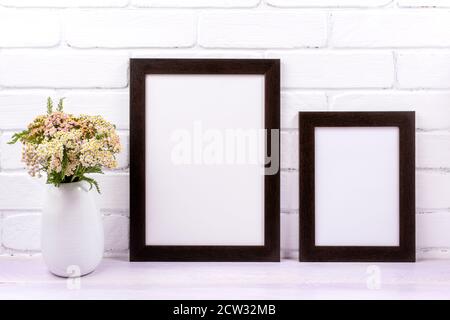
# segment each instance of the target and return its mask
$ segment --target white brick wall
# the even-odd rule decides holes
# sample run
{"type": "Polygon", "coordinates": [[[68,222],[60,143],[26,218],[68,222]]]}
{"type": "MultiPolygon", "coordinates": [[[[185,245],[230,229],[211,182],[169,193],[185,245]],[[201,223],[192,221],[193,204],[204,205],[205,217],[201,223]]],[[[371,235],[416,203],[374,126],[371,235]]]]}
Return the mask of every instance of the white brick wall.
{"type": "Polygon", "coordinates": [[[392,2],[392,0],[337,0],[265,0],[266,3],[275,7],[337,7],[335,8],[344,7],[377,7],[386,5],[392,2]]]}
{"type": "Polygon", "coordinates": [[[410,8],[419,7],[427,8],[440,7],[450,7],[450,2],[447,0],[398,0],[399,6],[402,7],[412,7],[410,8]]]}
{"type": "Polygon", "coordinates": [[[439,88],[450,89],[450,51],[434,51],[432,52],[402,52],[397,55],[398,71],[398,84],[400,88],[421,89],[421,88],[434,89],[439,88]]]}
{"type": "Polygon", "coordinates": [[[421,130],[439,130],[443,129],[450,130],[450,110],[449,106],[450,96],[450,91],[444,91],[440,92],[434,91],[404,91],[390,90],[388,91],[358,91],[330,94],[330,109],[334,111],[354,111],[358,110],[363,111],[395,111],[393,110],[401,111],[414,110],[416,113],[416,127],[421,130]]]}
{"type": "Polygon", "coordinates": [[[66,42],[70,47],[79,48],[94,48],[153,47],[190,47],[194,45],[195,41],[195,17],[193,13],[182,11],[154,11],[141,10],[113,11],[104,11],[86,12],[86,10],[75,12],[68,12],[66,20],[66,42]]]}
{"type": "Polygon", "coordinates": [[[298,145],[299,141],[299,136],[297,131],[285,131],[281,133],[281,167],[284,169],[294,170],[298,169],[299,165],[299,149],[298,145]]]}
{"type": "Polygon", "coordinates": [[[294,128],[298,128],[298,111],[326,111],[328,107],[327,95],[323,92],[313,92],[309,91],[295,92],[288,91],[282,93],[281,98],[281,126],[283,129],[294,128]]]}
{"type": "Polygon", "coordinates": [[[66,110],[73,113],[101,114],[117,125],[125,149],[118,159],[120,167],[98,177],[104,194],[94,196],[104,215],[105,249],[108,254],[126,254],[128,249],[129,225],[129,130],[128,61],[129,57],[234,58],[282,58],[281,148],[282,152],[281,195],[282,250],[285,257],[298,258],[298,111],[351,110],[415,110],[417,118],[417,243],[419,256],[423,258],[450,258],[450,239],[447,231],[450,225],[450,17],[449,0],[69,0],[0,0],[0,254],[31,254],[39,252],[39,228],[44,182],[27,176],[20,159],[20,146],[6,145],[12,133],[23,128],[35,115],[44,112],[46,96],[66,97],[66,110]]]}
{"type": "Polygon", "coordinates": [[[137,7],[164,7],[168,8],[172,7],[201,8],[215,8],[226,7],[230,8],[243,7],[255,7],[261,0],[192,0],[188,1],[184,0],[132,0],[132,4],[137,7]]]}
{"type": "Polygon", "coordinates": [[[24,172],[0,172],[0,211],[7,210],[22,210],[20,211],[29,210],[39,210],[42,205],[42,201],[44,193],[43,182],[37,179],[33,179],[24,172]]]}
{"type": "Polygon", "coordinates": [[[4,90],[0,90],[0,108],[1,112],[0,121],[0,130],[5,130],[24,129],[31,120],[38,114],[41,114],[46,111],[42,109],[42,101],[46,101],[46,97],[54,95],[54,92],[50,90],[31,90],[23,91],[19,90],[15,91],[4,90]],[[20,109],[20,113],[16,111],[20,109]]]}
{"type": "Polygon", "coordinates": [[[331,45],[335,47],[373,48],[406,47],[445,47],[450,45],[450,28],[448,28],[448,22],[450,18],[450,12],[436,12],[424,11],[414,12],[398,10],[391,12],[387,12],[383,10],[363,12],[355,10],[347,12],[337,12],[332,14],[333,32],[331,45]]]}
{"type": "Polygon", "coordinates": [[[441,172],[437,170],[429,170],[425,171],[419,171],[416,175],[416,205],[420,210],[425,211],[424,209],[446,209],[450,208],[450,199],[449,195],[450,185],[450,173],[446,172],[441,172]]]}
{"type": "Polygon", "coordinates": [[[282,190],[280,200],[281,212],[297,212],[299,209],[299,185],[298,181],[299,177],[298,171],[282,171],[280,175],[280,185],[282,190]]]}
{"type": "Polygon", "coordinates": [[[444,169],[448,168],[448,164],[450,163],[450,136],[449,132],[438,132],[423,133],[423,132],[417,134],[416,139],[416,166],[420,168],[440,168],[444,169]]]}
{"type": "Polygon", "coordinates": [[[37,15],[33,12],[24,11],[20,11],[12,9],[4,9],[0,8],[0,47],[52,47],[59,44],[61,37],[61,27],[59,15],[52,12],[42,12],[37,15]],[[32,25],[32,31],[30,28],[32,25]]]}
{"type": "Polygon", "coordinates": [[[25,169],[25,164],[21,160],[22,148],[22,144],[15,144],[11,145],[7,143],[12,139],[13,132],[4,132],[0,137],[0,159],[1,169],[4,171],[8,170],[25,169]]]}
{"type": "Polygon", "coordinates": [[[105,250],[108,252],[122,252],[128,250],[129,246],[129,218],[126,216],[118,214],[105,214],[103,218],[104,229],[105,237],[105,250]]]}
{"type": "Polygon", "coordinates": [[[269,11],[239,11],[235,12],[225,11],[220,12],[204,12],[200,15],[199,22],[199,45],[208,48],[288,48],[311,47],[321,47],[325,45],[327,33],[327,15],[323,12],[291,12],[269,11]]]}
{"type": "Polygon", "coordinates": [[[4,214],[2,232],[2,243],[4,247],[11,250],[30,251],[36,251],[40,249],[40,225],[41,221],[40,214],[34,213],[16,213],[14,214],[4,214]]]}
{"type": "Polygon", "coordinates": [[[37,7],[35,8],[43,7],[54,8],[77,7],[123,7],[127,5],[130,0],[0,0],[0,5],[3,5],[7,7],[21,7],[30,8],[37,7]]]}
{"type": "Polygon", "coordinates": [[[316,52],[309,50],[307,51],[270,51],[266,54],[268,58],[277,58],[282,59],[282,88],[289,88],[381,88],[389,88],[393,86],[394,78],[394,59],[391,52],[385,52],[327,51],[316,52]]]}
{"type": "Polygon", "coordinates": [[[39,51],[14,52],[0,51],[0,86],[8,87],[49,88],[122,88],[127,86],[128,55],[124,54],[118,54],[114,52],[104,53],[85,53],[62,51],[54,51],[45,52],[39,51]]]}
{"type": "Polygon", "coordinates": [[[417,216],[417,242],[418,246],[423,248],[434,247],[446,248],[450,239],[450,234],[448,231],[450,227],[450,221],[448,212],[435,212],[437,213],[419,214],[417,216]]]}
{"type": "Polygon", "coordinates": [[[299,246],[299,215],[290,213],[283,213],[281,216],[281,248],[284,254],[294,258],[297,256],[296,251],[298,252],[299,246]]]}

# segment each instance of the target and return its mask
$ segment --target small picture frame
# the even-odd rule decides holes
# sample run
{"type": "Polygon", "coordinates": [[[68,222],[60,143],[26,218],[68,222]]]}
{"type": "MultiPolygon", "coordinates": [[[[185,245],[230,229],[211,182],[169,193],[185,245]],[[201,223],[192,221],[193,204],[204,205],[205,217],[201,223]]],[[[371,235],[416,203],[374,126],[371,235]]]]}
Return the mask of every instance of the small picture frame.
{"type": "Polygon", "coordinates": [[[414,112],[299,112],[300,198],[300,261],[320,262],[415,262],[415,116],[414,112]]]}
{"type": "Polygon", "coordinates": [[[271,59],[131,59],[130,112],[130,261],[280,261],[279,149],[280,97],[280,61],[271,59]]]}

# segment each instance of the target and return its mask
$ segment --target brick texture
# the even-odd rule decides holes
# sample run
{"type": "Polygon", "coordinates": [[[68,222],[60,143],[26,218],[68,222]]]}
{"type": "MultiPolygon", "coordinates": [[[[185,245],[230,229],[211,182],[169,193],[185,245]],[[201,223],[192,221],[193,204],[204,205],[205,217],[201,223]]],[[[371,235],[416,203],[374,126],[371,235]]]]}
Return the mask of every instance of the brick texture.
{"type": "Polygon", "coordinates": [[[133,11],[115,12],[98,12],[88,13],[84,11],[69,14],[67,18],[66,33],[66,40],[68,45],[72,47],[83,48],[93,48],[148,47],[189,47],[194,45],[195,41],[195,27],[196,21],[193,13],[182,11],[171,11],[155,12],[143,10],[131,10],[133,11]]]}
{"type": "Polygon", "coordinates": [[[37,14],[34,12],[20,11],[0,8],[0,47],[8,48],[39,47],[52,47],[59,44],[61,37],[61,28],[60,17],[54,13],[48,12],[37,14]]]}
{"type": "Polygon", "coordinates": [[[254,7],[260,3],[260,0],[132,0],[132,4],[137,7],[156,7],[175,8],[179,7],[184,8],[226,8],[249,7],[254,7]]]}
{"type": "Polygon", "coordinates": [[[277,7],[291,8],[298,7],[377,7],[386,5],[392,2],[392,0],[366,0],[362,1],[358,0],[265,0],[266,3],[272,6],[277,7]]]}
{"type": "Polygon", "coordinates": [[[44,53],[37,51],[36,52],[18,53],[0,53],[0,86],[10,87],[59,88],[119,88],[126,87],[128,83],[127,76],[128,64],[128,56],[123,54],[111,53],[102,53],[98,54],[86,53],[56,53],[52,52],[44,53]]]}
{"type": "Polygon", "coordinates": [[[335,94],[330,100],[330,109],[334,111],[416,111],[416,128],[423,130],[446,130],[450,129],[450,110],[449,105],[450,97],[450,93],[446,92],[415,92],[380,91],[378,92],[352,92],[335,94]]]}
{"type": "Polygon", "coordinates": [[[0,4],[9,7],[45,7],[49,8],[80,7],[90,7],[94,8],[99,7],[122,7],[126,6],[129,2],[129,0],[0,0],[0,4]]]}
{"type": "Polygon", "coordinates": [[[446,12],[439,13],[433,12],[397,12],[387,13],[381,10],[376,12],[362,12],[358,11],[333,13],[333,22],[332,45],[336,47],[358,47],[362,48],[381,47],[444,47],[450,45],[450,28],[448,28],[448,21],[450,18],[450,13],[446,12]]]}
{"type": "Polygon", "coordinates": [[[450,17],[448,0],[106,0],[0,0],[0,254],[28,255],[39,252],[40,212],[46,186],[45,181],[29,177],[20,160],[21,146],[7,144],[13,133],[24,128],[36,115],[44,113],[46,97],[64,97],[67,113],[101,115],[116,124],[124,149],[118,157],[118,168],[97,176],[103,194],[93,193],[98,207],[102,210],[105,229],[105,249],[108,255],[126,255],[128,251],[129,227],[129,120],[129,58],[281,58],[281,64],[281,241],[282,257],[298,259],[299,174],[298,111],[380,111],[411,110],[416,112],[417,242],[419,258],[450,258],[450,240],[446,231],[450,225],[450,17]]]}
{"type": "Polygon", "coordinates": [[[394,79],[394,63],[392,54],[388,52],[318,52],[279,52],[269,52],[267,57],[272,58],[280,58],[282,61],[282,87],[287,88],[382,88],[387,88],[392,87],[394,79]]]}
{"type": "Polygon", "coordinates": [[[324,13],[295,13],[273,12],[258,12],[252,13],[247,12],[218,12],[204,13],[200,16],[199,27],[199,44],[204,47],[213,48],[287,48],[310,47],[320,47],[324,46],[326,39],[327,26],[326,22],[327,18],[324,13]]]}
{"type": "Polygon", "coordinates": [[[404,7],[409,8],[407,7],[415,8],[419,7],[426,8],[446,7],[450,7],[450,2],[446,0],[398,0],[398,3],[400,7],[404,7]]]}
{"type": "Polygon", "coordinates": [[[418,53],[414,52],[403,52],[398,54],[397,62],[398,64],[398,83],[401,88],[419,89],[422,88],[438,89],[442,88],[446,89],[450,89],[450,52],[423,52],[418,53]]]}
{"type": "Polygon", "coordinates": [[[19,213],[12,215],[7,215],[3,218],[2,241],[3,246],[9,249],[24,251],[35,251],[40,250],[40,225],[41,221],[40,214],[34,213],[19,213]]]}

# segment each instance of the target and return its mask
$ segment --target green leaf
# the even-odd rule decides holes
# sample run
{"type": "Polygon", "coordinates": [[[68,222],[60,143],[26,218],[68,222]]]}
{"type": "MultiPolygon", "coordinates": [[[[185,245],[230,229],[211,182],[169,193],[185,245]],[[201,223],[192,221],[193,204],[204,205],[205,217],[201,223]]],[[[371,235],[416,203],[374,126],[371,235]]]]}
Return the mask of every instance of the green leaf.
{"type": "Polygon", "coordinates": [[[100,166],[95,166],[97,167],[93,167],[85,168],[84,173],[96,173],[103,174],[103,172],[100,166]]]}
{"type": "Polygon", "coordinates": [[[67,153],[64,147],[63,152],[63,158],[61,162],[61,166],[60,179],[62,181],[64,181],[65,177],[66,170],[68,166],[69,161],[67,153]]]}
{"type": "Polygon", "coordinates": [[[64,107],[63,105],[64,101],[65,98],[60,98],[58,103],[57,110],[57,111],[62,112],[64,107]]]}
{"type": "Polygon", "coordinates": [[[61,182],[61,177],[60,173],[53,171],[49,173],[48,172],[47,179],[47,184],[52,184],[56,186],[57,187],[59,187],[62,181],[61,182]]]}
{"type": "Polygon", "coordinates": [[[49,98],[48,96],[47,101],[47,113],[50,114],[53,112],[53,102],[50,96],[49,98]]]}
{"type": "Polygon", "coordinates": [[[14,144],[18,141],[22,139],[24,137],[29,134],[28,130],[24,130],[24,131],[17,133],[14,134],[11,139],[8,143],[9,144],[14,144]]]}
{"type": "Polygon", "coordinates": [[[96,189],[96,190],[100,195],[101,193],[98,182],[94,179],[89,177],[83,176],[84,177],[80,177],[80,181],[85,181],[89,183],[90,185],[90,191],[94,186],[96,189]]]}

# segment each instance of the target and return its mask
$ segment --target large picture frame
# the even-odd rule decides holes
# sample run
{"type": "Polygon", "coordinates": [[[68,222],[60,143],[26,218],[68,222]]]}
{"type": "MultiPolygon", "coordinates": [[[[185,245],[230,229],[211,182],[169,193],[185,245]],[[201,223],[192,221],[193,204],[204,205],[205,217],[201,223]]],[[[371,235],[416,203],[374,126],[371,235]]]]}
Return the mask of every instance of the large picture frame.
{"type": "Polygon", "coordinates": [[[300,261],[335,262],[359,261],[364,262],[415,262],[415,112],[299,112],[300,198],[300,261]]]}
{"type": "Polygon", "coordinates": [[[130,59],[130,261],[280,261],[279,147],[280,99],[280,61],[273,59],[130,59]],[[197,120],[205,127],[213,128],[217,134],[230,128],[235,129],[262,130],[265,134],[265,149],[257,155],[261,164],[254,163],[227,167],[225,163],[215,167],[196,163],[183,163],[179,166],[169,161],[169,145],[175,131],[194,126],[194,139],[197,120]]]}

